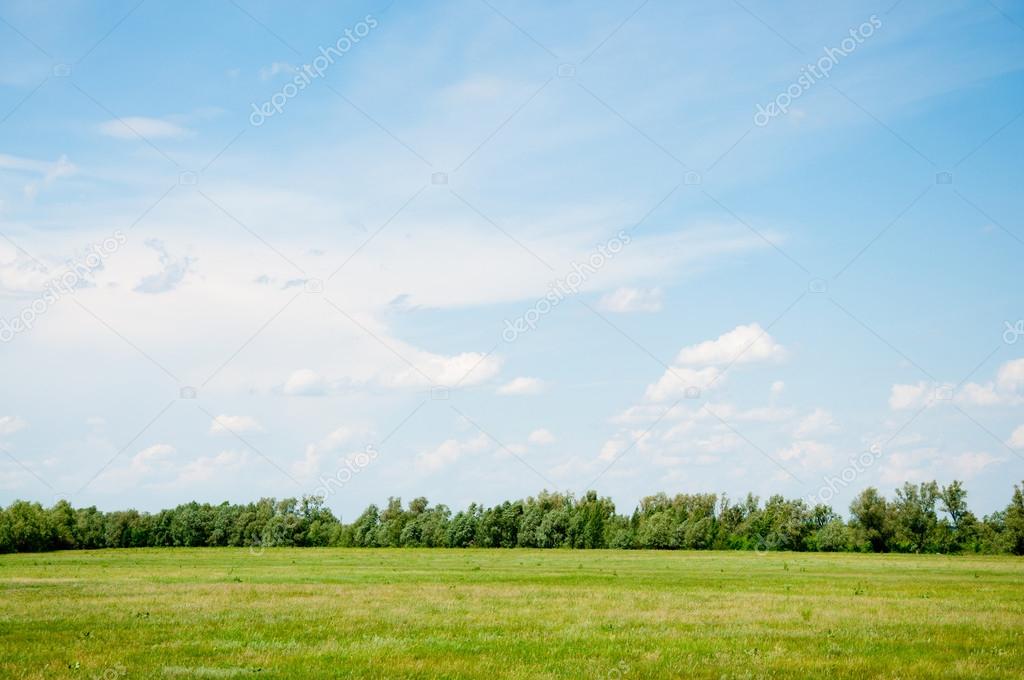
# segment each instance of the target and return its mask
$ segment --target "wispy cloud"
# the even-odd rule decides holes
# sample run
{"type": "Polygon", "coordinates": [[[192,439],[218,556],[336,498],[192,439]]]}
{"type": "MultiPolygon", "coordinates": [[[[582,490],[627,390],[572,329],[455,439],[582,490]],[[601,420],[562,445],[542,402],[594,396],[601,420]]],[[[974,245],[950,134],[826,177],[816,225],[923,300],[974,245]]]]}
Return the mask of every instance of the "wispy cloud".
{"type": "Polygon", "coordinates": [[[100,124],[98,129],[101,134],[108,137],[125,140],[136,140],[140,137],[147,139],[174,139],[187,137],[193,134],[192,131],[173,121],[160,118],[130,116],[106,121],[100,124]]]}

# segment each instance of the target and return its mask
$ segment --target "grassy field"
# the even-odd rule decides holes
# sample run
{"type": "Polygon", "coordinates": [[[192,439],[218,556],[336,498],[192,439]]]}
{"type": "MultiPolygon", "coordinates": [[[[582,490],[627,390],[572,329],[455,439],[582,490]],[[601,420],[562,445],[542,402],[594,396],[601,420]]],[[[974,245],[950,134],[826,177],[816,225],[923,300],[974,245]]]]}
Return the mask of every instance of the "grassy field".
{"type": "Polygon", "coordinates": [[[598,678],[604,679],[833,677],[940,678],[1021,678],[1024,667],[1024,560],[1011,558],[699,552],[269,549],[258,555],[244,549],[146,549],[0,556],[0,676],[15,678],[333,677],[372,678],[598,678]]]}

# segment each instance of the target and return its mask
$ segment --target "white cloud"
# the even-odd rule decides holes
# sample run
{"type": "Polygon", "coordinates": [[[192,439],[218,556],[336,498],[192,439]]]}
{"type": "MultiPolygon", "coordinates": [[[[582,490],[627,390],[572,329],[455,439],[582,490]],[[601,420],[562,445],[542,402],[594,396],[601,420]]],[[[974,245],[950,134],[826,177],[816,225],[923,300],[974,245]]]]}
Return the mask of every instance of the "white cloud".
{"type": "Polygon", "coordinates": [[[236,433],[238,434],[250,432],[262,432],[263,428],[257,420],[249,416],[239,416],[219,415],[211,421],[210,430],[210,434],[236,433]]]}
{"type": "Polygon", "coordinates": [[[295,72],[296,68],[288,62],[273,62],[270,66],[261,68],[259,73],[261,80],[268,80],[281,73],[290,74],[295,72]]]}
{"type": "Polygon", "coordinates": [[[682,349],[676,359],[676,363],[684,365],[711,365],[735,363],[749,363],[763,361],[777,361],[785,358],[785,349],[775,342],[773,338],[756,323],[747,325],[741,325],[715,339],[702,342],[682,349]]]}
{"type": "Polygon", "coordinates": [[[629,445],[620,438],[608,439],[603,445],[598,455],[598,460],[605,462],[609,462],[617,458],[629,445]]]}
{"type": "Polygon", "coordinates": [[[933,479],[948,480],[953,478],[967,480],[976,476],[985,469],[1006,460],[984,452],[966,452],[958,454],[942,454],[940,450],[934,447],[923,447],[904,451],[895,451],[885,457],[881,472],[882,482],[890,484],[900,484],[906,481],[919,482],[933,479]]]}
{"type": "Polygon", "coordinates": [[[915,384],[893,384],[889,400],[890,407],[894,410],[917,408],[933,402],[937,404],[951,400],[955,403],[972,406],[1004,406],[1021,404],[1024,399],[1024,358],[1004,363],[998,370],[996,380],[983,383],[967,383],[955,390],[954,385],[922,381],[915,384]]]}
{"type": "Polygon", "coordinates": [[[180,471],[176,480],[178,484],[205,482],[215,478],[226,473],[235,472],[242,468],[248,460],[248,454],[232,451],[224,451],[212,456],[200,457],[184,465],[180,471]]]}
{"type": "Polygon", "coordinates": [[[4,416],[0,418],[0,435],[5,435],[12,434],[28,426],[25,420],[16,416],[4,416]]]}
{"type": "Polygon", "coordinates": [[[326,390],[326,384],[323,378],[317,373],[311,369],[298,369],[291,373],[285,383],[283,389],[284,394],[291,396],[319,396],[325,394],[326,390]]]}
{"type": "Polygon", "coordinates": [[[528,437],[528,441],[530,444],[541,445],[548,445],[553,443],[556,441],[556,437],[545,427],[532,431],[528,437]]]}
{"type": "Polygon", "coordinates": [[[717,454],[724,453],[736,450],[742,443],[742,439],[737,435],[730,431],[713,433],[706,437],[696,440],[695,447],[699,450],[709,454],[717,454]]]}
{"type": "Polygon", "coordinates": [[[784,381],[780,380],[776,380],[771,384],[770,389],[770,394],[773,396],[777,396],[781,394],[785,389],[785,385],[784,381]]]}
{"type": "Polygon", "coordinates": [[[147,139],[179,138],[189,136],[191,131],[177,124],[164,119],[147,117],[124,117],[103,122],[99,127],[100,133],[111,138],[135,140],[140,136],[147,139]]]}
{"type": "Polygon", "coordinates": [[[955,401],[962,404],[982,406],[991,406],[1000,404],[1004,402],[1004,398],[995,391],[993,383],[987,383],[983,385],[971,382],[965,385],[955,396],[955,401]]]}
{"type": "Polygon", "coordinates": [[[691,396],[695,398],[702,396],[700,392],[717,382],[723,373],[718,365],[750,363],[759,361],[780,360],[785,357],[785,349],[757,324],[741,325],[715,339],[684,347],[677,355],[674,367],[669,368],[656,383],[648,386],[645,393],[645,400],[656,402],[691,396]]]}
{"type": "MultiPolygon", "coordinates": [[[[718,379],[721,374],[718,368],[712,366],[697,370],[684,367],[678,367],[667,370],[657,383],[648,386],[645,392],[645,399],[652,402],[659,402],[688,396],[687,389],[703,390],[718,379]]],[[[692,396],[700,396],[695,392],[692,396]]]]}
{"type": "Polygon", "coordinates": [[[619,313],[638,312],[659,312],[662,308],[662,290],[658,288],[643,289],[639,288],[621,287],[602,297],[600,301],[601,308],[607,311],[619,313]]]}
{"type": "Polygon", "coordinates": [[[356,433],[354,429],[342,426],[336,429],[322,439],[317,442],[307,445],[303,459],[292,464],[290,469],[297,477],[307,479],[315,477],[320,471],[322,463],[327,456],[339,454],[345,446],[351,443],[356,433]]]}
{"type": "Polygon", "coordinates": [[[837,428],[832,415],[829,411],[817,407],[814,411],[801,420],[796,429],[795,434],[798,438],[802,439],[835,431],[837,428]]]}
{"type": "Polygon", "coordinates": [[[1015,429],[1010,438],[1010,446],[1017,448],[1024,448],[1024,424],[1015,429]]]}
{"type": "Polygon", "coordinates": [[[488,438],[482,433],[471,439],[463,441],[453,439],[447,440],[434,449],[416,454],[416,465],[422,472],[435,472],[453,464],[467,454],[479,453],[487,450],[490,445],[488,438]]]}
{"type": "Polygon", "coordinates": [[[889,405],[892,410],[902,410],[921,406],[928,402],[929,398],[933,396],[934,388],[928,383],[923,381],[913,385],[909,384],[894,384],[891,389],[891,393],[889,399],[889,405]]]}
{"type": "Polygon", "coordinates": [[[495,451],[495,455],[497,459],[508,459],[516,456],[521,457],[529,452],[527,445],[516,443],[511,443],[506,446],[498,447],[495,451]]]}
{"type": "Polygon", "coordinates": [[[544,390],[545,386],[544,382],[540,379],[529,377],[518,377],[503,385],[498,388],[497,393],[501,395],[518,395],[539,394],[544,390]]]}
{"type": "Polygon", "coordinates": [[[177,288],[182,283],[194,264],[194,260],[187,256],[180,258],[172,258],[161,240],[157,239],[149,239],[144,242],[146,246],[158,253],[161,270],[155,273],[149,274],[142,278],[133,289],[136,292],[151,294],[157,294],[169,292],[177,288]]]}
{"type": "Polygon", "coordinates": [[[789,446],[777,451],[778,458],[783,461],[798,463],[805,467],[827,467],[832,459],[833,449],[829,445],[813,440],[800,440],[792,442],[789,446]]]}
{"type": "Polygon", "coordinates": [[[1021,391],[1024,386],[1024,357],[1004,363],[998,371],[996,380],[1000,389],[1007,392],[1016,392],[1021,391]]]}
{"type": "Polygon", "coordinates": [[[392,375],[384,377],[382,381],[386,385],[394,387],[422,387],[435,385],[450,386],[458,384],[468,386],[482,383],[495,376],[500,370],[502,362],[499,357],[475,352],[467,352],[452,356],[445,356],[419,350],[410,349],[404,353],[415,367],[407,367],[392,375]]]}
{"type": "Polygon", "coordinates": [[[129,460],[126,466],[108,468],[96,479],[100,487],[113,491],[123,491],[125,487],[137,485],[158,475],[165,481],[173,479],[175,473],[173,460],[176,450],[173,446],[166,444],[155,444],[139,451],[129,460]]]}
{"type": "Polygon", "coordinates": [[[146,448],[138,452],[131,460],[131,467],[135,469],[144,470],[150,470],[155,463],[166,460],[174,454],[176,450],[173,446],[165,444],[158,444],[146,448]]]}
{"type": "Polygon", "coordinates": [[[40,179],[24,184],[23,191],[27,199],[32,200],[37,196],[40,189],[51,185],[59,179],[70,176],[76,173],[78,169],[65,155],[61,155],[56,161],[43,161],[4,154],[0,154],[0,170],[7,170],[34,175],[37,175],[40,179]]]}
{"type": "Polygon", "coordinates": [[[900,484],[904,482],[919,482],[938,477],[930,467],[939,461],[938,451],[933,447],[924,447],[906,451],[894,451],[884,457],[881,462],[880,478],[883,483],[890,484],[900,484]]]}
{"type": "Polygon", "coordinates": [[[986,468],[997,463],[1003,462],[1006,458],[999,458],[985,452],[966,452],[961,454],[948,457],[945,462],[948,467],[954,472],[953,476],[959,479],[970,479],[976,476],[986,468]]]}

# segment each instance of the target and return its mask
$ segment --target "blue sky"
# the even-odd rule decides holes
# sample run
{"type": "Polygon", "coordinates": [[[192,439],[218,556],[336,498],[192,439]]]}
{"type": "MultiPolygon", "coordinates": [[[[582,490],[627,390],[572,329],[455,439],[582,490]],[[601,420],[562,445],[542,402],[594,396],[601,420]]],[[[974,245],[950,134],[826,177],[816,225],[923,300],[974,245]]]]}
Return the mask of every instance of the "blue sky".
{"type": "Polygon", "coordinates": [[[21,498],[152,510],[192,499],[237,501],[314,492],[332,478],[327,503],[347,520],[368,503],[423,495],[455,507],[534,494],[542,488],[607,493],[624,511],[655,490],[778,493],[846,508],[853,493],[871,484],[888,492],[904,481],[964,479],[977,511],[997,510],[1024,474],[1024,311],[1022,303],[1024,104],[1024,8],[1012,2],[756,3],[513,3],[500,0],[286,5],[240,0],[189,6],[138,0],[125,3],[0,2],[0,356],[7,386],[0,401],[0,502],[21,498]]]}

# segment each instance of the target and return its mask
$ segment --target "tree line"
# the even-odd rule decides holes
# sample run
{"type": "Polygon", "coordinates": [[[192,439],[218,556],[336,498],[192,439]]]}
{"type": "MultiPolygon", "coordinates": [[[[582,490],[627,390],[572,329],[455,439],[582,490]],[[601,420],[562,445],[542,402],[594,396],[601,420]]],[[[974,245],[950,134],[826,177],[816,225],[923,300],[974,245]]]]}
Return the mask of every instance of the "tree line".
{"type": "Polygon", "coordinates": [[[175,546],[260,546],[571,548],[756,550],[1024,554],[1024,483],[1015,487],[1008,507],[979,519],[967,506],[965,489],[959,480],[940,487],[935,481],[901,486],[890,500],[871,487],[860,493],[851,503],[846,521],[827,506],[773,495],[764,502],[750,494],[736,503],[723,494],[658,494],[645,497],[630,515],[617,514],[612,500],[591,490],[578,499],[571,494],[544,491],[536,496],[487,507],[475,503],[455,514],[446,506],[418,497],[404,506],[399,498],[390,498],[384,507],[370,506],[350,524],[342,523],[318,496],[277,500],[269,498],[242,505],[192,502],[155,513],[132,510],[104,512],[94,507],[74,508],[64,499],[47,509],[37,503],[18,500],[0,511],[0,552],[32,552],[53,550],[175,546]]]}

